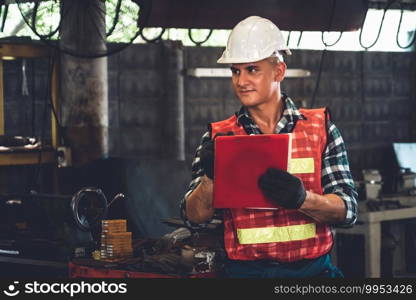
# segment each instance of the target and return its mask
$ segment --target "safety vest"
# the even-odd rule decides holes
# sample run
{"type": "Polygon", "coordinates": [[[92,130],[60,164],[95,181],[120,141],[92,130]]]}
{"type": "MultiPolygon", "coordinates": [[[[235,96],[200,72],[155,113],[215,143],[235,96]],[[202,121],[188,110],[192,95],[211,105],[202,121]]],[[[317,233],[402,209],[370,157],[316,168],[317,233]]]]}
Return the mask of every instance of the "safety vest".
{"type": "MultiPolygon", "coordinates": [[[[223,219],[224,225],[224,242],[226,251],[230,259],[241,260],[272,260],[282,262],[291,262],[306,259],[316,258],[329,252],[333,244],[333,238],[329,226],[323,223],[319,223],[310,217],[296,210],[284,209],[249,209],[243,208],[233,209],[224,209],[223,219]]],[[[327,134],[326,129],[325,108],[317,109],[300,109],[306,120],[299,119],[292,133],[292,152],[289,172],[301,179],[306,190],[322,195],[321,174],[322,155],[326,146],[327,134]]],[[[213,138],[217,132],[233,131],[235,135],[247,135],[242,125],[238,124],[236,115],[228,119],[211,124],[213,138]]]]}

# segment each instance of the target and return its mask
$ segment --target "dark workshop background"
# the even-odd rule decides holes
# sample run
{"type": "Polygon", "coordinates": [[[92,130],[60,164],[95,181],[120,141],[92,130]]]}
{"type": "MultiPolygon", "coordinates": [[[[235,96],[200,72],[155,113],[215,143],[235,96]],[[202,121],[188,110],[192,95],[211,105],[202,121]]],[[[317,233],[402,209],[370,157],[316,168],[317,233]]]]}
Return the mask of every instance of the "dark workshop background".
{"type": "MultiPolygon", "coordinates": [[[[123,217],[127,215],[133,228],[140,237],[158,237],[173,229],[160,221],[165,218],[179,217],[179,203],[189,185],[191,164],[197,145],[209,122],[223,119],[238,110],[239,104],[233,93],[229,78],[199,78],[184,76],[184,98],[185,134],[184,141],[179,141],[174,130],[177,108],[169,97],[171,89],[170,82],[183,74],[168,71],[182,61],[182,70],[197,67],[217,67],[216,61],[223,48],[209,47],[184,47],[177,43],[165,41],[154,44],[131,45],[121,52],[108,57],[109,128],[110,158],[92,162],[84,167],[61,170],[62,193],[72,193],[85,185],[95,185],[101,187],[109,199],[119,192],[127,193],[126,203],[115,203],[109,213],[123,217]],[[185,145],[186,161],[179,161],[174,149],[177,142],[185,145]]],[[[347,146],[351,169],[355,180],[360,180],[362,169],[377,169],[388,173],[395,163],[392,147],[393,142],[416,142],[415,58],[415,52],[367,52],[327,51],[314,107],[329,106],[334,123],[339,127],[347,146]]],[[[29,91],[34,88],[34,93],[29,96],[22,96],[21,89],[22,76],[20,60],[4,62],[4,73],[8,79],[5,83],[5,129],[8,134],[19,135],[30,135],[32,128],[42,128],[42,126],[31,126],[32,114],[36,116],[35,123],[41,124],[46,120],[44,135],[46,139],[50,136],[50,112],[44,113],[47,82],[47,59],[35,59],[27,63],[29,91]]],[[[285,57],[288,68],[299,68],[311,71],[311,76],[306,78],[286,78],[281,89],[300,105],[309,105],[314,91],[321,57],[321,50],[294,50],[292,56],[285,57]]],[[[48,165],[6,167],[1,174],[2,189],[11,193],[35,187],[37,177],[44,192],[51,191],[48,165]]]]}
{"type": "MultiPolygon", "coordinates": [[[[208,30],[232,29],[236,23],[249,15],[259,15],[273,19],[286,34],[299,34],[298,45],[304,30],[323,33],[313,46],[324,44],[324,32],[363,32],[368,9],[375,8],[379,13],[389,11],[414,13],[416,0],[393,1],[389,0],[289,0],[234,1],[154,0],[87,1],[64,0],[60,1],[44,1],[38,6],[30,1],[19,1],[19,15],[33,15],[19,25],[43,18],[34,7],[56,12],[61,18],[57,31],[41,41],[23,36],[11,36],[0,39],[0,87],[3,91],[3,108],[4,135],[36,137],[45,147],[19,154],[37,154],[24,164],[7,148],[0,157],[0,197],[6,195],[0,205],[0,250],[24,249],[21,257],[64,260],[73,255],[86,240],[92,241],[91,233],[73,226],[73,214],[67,201],[83,187],[101,188],[110,204],[107,219],[126,219],[135,240],[159,239],[177,228],[180,216],[179,206],[191,180],[191,166],[197,146],[209,123],[225,119],[237,111],[241,105],[233,92],[230,77],[197,77],[192,75],[194,68],[214,68],[225,67],[216,63],[224,48],[208,46],[203,42],[190,46],[184,42],[160,38],[166,29],[180,28],[187,31],[189,40],[200,28],[211,34],[208,30]],[[59,253],[49,246],[55,230],[61,241],[68,242],[68,252],[59,253]],[[14,60],[6,60],[4,53],[9,45],[17,45],[17,49],[26,49],[14,60]],[[62,152],[72,149],[72,161],[69,166],[59,167],[62,152]],[[110,39],[112,31],[127,36],[124,41],[110,39]],[[84,57],[101,51],[105,52],[98,60],[84,57]],[[104,14],[112,14],[113,29],[104,14]],[[127,197],[110,202],[121,192],[127,197]],[[33,57],[39,49],[48,54],[33,57]],[[80,24],[78,17],[93,21],[80,24]],[[157,38],[145,42],[145,34],[157,38]],[[117,21],[132,17],[126,24],[117,21]],[[140,14],[131,7],[140,6],[140,14]],[[58,122],[53,122],[54,113],[58,122]]],[[[407,32],[410,43],[404,52],[372,51],[380,36],[370,36],[366,47],[356,38],[361,51],[334,51],[327,45],[325,50],[308,50],[292,49],[293,55],[284,57],[289,69],[301,69],[310,73],[301,77],[288,77],[282,83],[282,89],[299,107],[329,107],[333,121],[340,130],[346,144],[351,170],[358,189],[360,212],[370,212],[352,228],[334,230],[335,242],[332,257],[348,277],[398,277],[400,271],[416,274],[416,243],[414,206],[416,202],[415,173],[401,173],[393,148],[393,143],[416,143],[416,62],[414,29],[402,28],[401,33],[407,32]],[[368,180],[362,177],[365,170],[380,170],[381,180],[368,180]],[[404,176],[413,176],[404,190],[404,176]]],[[[15,254],[0,255],[9,266],[3,268],[4,276],[18,269],[15,264],[7,260],[15,254]]],[[[0,1],[0,36],[6,23],[6,1],[0,1]]],[[[83,207],[84,214],[97,212],[95,208],[83,207]]],[[[400,47],[393,34],[390,41],[400,47]]],[[[388,15],[384,28],[391,25],[388,15]]],[[[380,13],[380,31],[384,18],[380,13]]],[[[28,266],[21,264],[24,275],[28,266]]],[[[91,242],[84,251],[92,250],[91,242]]],[[[43,26],[46,32],[54,27],[43,26]]]]}

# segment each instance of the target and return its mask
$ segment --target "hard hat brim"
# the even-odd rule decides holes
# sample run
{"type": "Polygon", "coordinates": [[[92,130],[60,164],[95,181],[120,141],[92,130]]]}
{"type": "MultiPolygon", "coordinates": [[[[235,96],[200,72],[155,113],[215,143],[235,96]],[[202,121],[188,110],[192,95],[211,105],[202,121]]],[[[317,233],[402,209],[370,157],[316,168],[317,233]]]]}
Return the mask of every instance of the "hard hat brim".
{"type": "MultiPolygon", "coordinates": [[[[245,63],[250,63],[260,61],[267,58],[271,56],[272,55],[268,55],[264,57],[258,57],[254,59],[253,58],[229,57],[225,57],[224,53],[217,61],[217,63],[222,64],[226,64],[245,63]]],[[[287,55],[292,55],[292,52],[288,49],[283,49],[278,51],[283,52],[287,55]]]]}

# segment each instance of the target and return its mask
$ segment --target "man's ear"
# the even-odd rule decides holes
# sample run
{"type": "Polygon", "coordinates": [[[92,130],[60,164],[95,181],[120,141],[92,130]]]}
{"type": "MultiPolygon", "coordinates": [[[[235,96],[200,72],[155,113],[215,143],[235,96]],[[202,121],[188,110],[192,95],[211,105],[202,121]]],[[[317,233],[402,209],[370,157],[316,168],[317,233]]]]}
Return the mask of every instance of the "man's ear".
{"type": "Polygon", "coordinates": [[[275,81],[277,82],[281,82],[285,77],[286,69],[287,67],[285,63],[283,62],[279,62],[274,66],[275,68],[275,81]]]}

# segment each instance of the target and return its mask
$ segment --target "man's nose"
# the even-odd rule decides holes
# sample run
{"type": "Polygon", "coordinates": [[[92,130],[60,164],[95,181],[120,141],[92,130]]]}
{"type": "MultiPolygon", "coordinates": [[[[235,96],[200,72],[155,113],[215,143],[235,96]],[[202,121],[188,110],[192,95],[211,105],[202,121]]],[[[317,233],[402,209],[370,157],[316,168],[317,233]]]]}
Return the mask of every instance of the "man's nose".
{"type": "Polygon", "coordinates": [[[248,80],[248,78],[246,72],[241,72],[238,77],[237,81],[237,85],[241,87],[245,86],[247,84],[248,80]]]}

